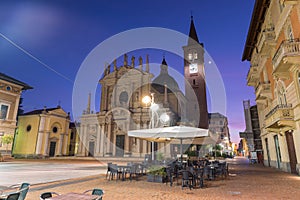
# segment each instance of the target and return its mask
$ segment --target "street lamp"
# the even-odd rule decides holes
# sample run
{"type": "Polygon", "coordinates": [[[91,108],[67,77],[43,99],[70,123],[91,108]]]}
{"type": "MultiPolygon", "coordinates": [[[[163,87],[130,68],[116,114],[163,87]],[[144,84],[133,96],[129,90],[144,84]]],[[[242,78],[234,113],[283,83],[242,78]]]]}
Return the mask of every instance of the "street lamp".
{"type": "MultiPolygon", "coordinates": [[[[154,124],[154,112],[157,111],[158,107],[158,105],[154,103],[154,93],[151,93],[151,97],[149,96],[148,95],[143,97],[142,100],[143,103],[147,105],[146,106],[150,103],[151,116],[150,127],[150,128],[154,128],[155,127],[154,124]]],[[[152,150],[152,162],[154,159],[154,141],[151,142],[152,150]]]]}

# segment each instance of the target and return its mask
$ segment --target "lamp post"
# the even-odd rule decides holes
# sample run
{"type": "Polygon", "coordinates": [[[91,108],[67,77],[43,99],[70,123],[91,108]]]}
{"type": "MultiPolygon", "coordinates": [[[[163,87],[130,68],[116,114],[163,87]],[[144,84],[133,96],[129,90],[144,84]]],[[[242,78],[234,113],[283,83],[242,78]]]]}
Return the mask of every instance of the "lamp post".
{"type": "MultiPolygon", "coordinates": [[[[157,112],[158,106],[158,105],[154,103],[154,93],[151,93],[151,97],[149,96],[144,96],[142,100],[142,102],[146,104],[147,106],[150,102],[151,117],[150,126],[151,130],[153,128],[155,128],[154,121],[154,114],[156,110],[157,112]]],[[[154,151],[154,141],[151,142],[152,150],[152,162],[155,158],[154,151]]]]}

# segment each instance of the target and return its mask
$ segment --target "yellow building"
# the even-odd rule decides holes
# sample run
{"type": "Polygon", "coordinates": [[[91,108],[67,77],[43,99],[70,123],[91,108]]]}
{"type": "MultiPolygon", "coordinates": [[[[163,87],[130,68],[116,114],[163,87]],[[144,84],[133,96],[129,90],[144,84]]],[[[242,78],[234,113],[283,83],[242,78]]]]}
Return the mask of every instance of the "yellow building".
{"type": "Polygon", "coordinates": [[[46,108],[32,111],[24,114],[18,117],[18,129],[15,138],[14,148],[12,153],[14,157],[26,157],[39,158],[46,157],[61,156],[68,155],[69,148],[69,135],[70,131],[69,127],[70,123],[70,118],[69,113],[67,113],[59,106],[55,108],[46,108]]]}
{"type": "Polygon", "coordinates": [[[288,172],[300,174],[300,76],[300,1],[294,0],[257,0],[254,9],[242,60],[250,60],[251,64],[247,78],[248,86],[254,86],[258,111],[261,130],[261,136],[264,153],[264,163],[266,166],[275,167],[288,172]]]}
{"type": "Polygon", "coordinates": [[[5,146],[2,142],[2,137],[5,135],[14,135],[16,127],[18,109],[22,91],[25,90],[31,89],[33,88],[25,83],[24,83],[6,75],[2,73],[0,73],[0,152],[6,152],[6,148],[10,152],[12,144],[6,145],[5,146]]]}

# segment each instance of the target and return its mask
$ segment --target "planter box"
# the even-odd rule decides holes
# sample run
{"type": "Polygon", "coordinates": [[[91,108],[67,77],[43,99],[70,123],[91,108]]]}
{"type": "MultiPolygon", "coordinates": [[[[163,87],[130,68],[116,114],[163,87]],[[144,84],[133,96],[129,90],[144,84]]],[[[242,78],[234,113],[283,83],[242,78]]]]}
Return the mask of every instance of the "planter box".
{"type": "Polygon", "coordinates": [[[154,175],[148,174],[147,177],[147,181],[149,182],[153,182],[164,183],[165,181],[165,177],[164,176],[154,175]]]}

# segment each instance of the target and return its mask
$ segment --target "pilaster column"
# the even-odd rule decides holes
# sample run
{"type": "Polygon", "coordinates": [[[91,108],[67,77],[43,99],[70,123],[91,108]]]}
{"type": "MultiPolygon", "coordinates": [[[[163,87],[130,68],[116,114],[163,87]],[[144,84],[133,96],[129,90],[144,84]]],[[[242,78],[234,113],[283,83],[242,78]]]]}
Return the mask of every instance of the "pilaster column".
{"type": "Polygon", "coordinates": [[[40,123],[38,133],[37,143],[36,146],[36,150],[35,154],[39,155],[39,154],[43,153],[41,151],[43,141],[43,137],[44,133],[43,135],[45,124],[45,116],[41,115],[43,116],[40,116],[40,123]]]}
{"type": "Polygon", "coordinates": [[[44,134],[45,136],[44,148],[43,155],[45,156],[49,156],[48,149],[49,138],[50,132],[47,132],[44,134]]]}
{"type": "Polygon", "coordinates": [[[101,125],[100,126],[100,155],[104,157],[104,152],[105,140],[105,136],[104,129],[105,125],[103,124],[101,125]]]}
{"type": "Polygon", "coordinates": [[[96,152],[95,152],[97,156],[99,156],[100,150],[101,136],[101,129],[100,125],[96,125],[97,134],[96,139],[96,152]]]}
{"type": "Polygon", "coordinates": [[[67,133],[63,135],[63,148],[62,153],[63,155],[67,155],[68,143],[68,134],[67,133]]]}
{"type": "Polygon", "coordinates": [[[83,142],[82,144],[83,138],[83,125],[80,125],[79,132],[79,138],[78,143],[79,147],[78,145],[78,150],[77,154],[80,156],[82,156],[83,142]]]}
{"type": "Polygon", "coordinates": [[[60,156],[62,155],[62,151],[63,139],[64,135],[62,132],[59,137],[59,140],[58,151],[57,155],[60,156]]]}
{"type": "Polygon", "coordinates": [[[107,125],[108,125],[107,136],[107,146],[106,153],[112,153],[111,150],[111,122],[109,121],[107,125]]]}

